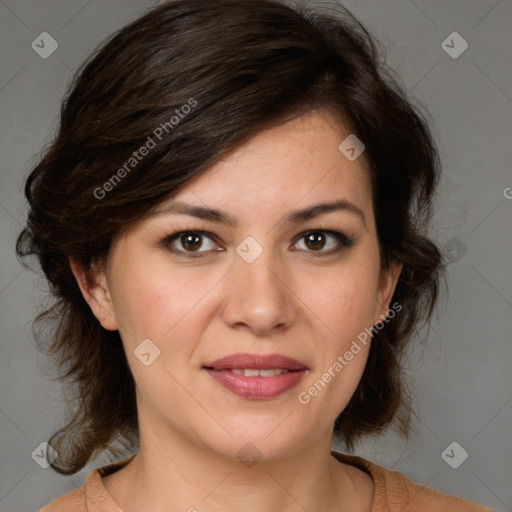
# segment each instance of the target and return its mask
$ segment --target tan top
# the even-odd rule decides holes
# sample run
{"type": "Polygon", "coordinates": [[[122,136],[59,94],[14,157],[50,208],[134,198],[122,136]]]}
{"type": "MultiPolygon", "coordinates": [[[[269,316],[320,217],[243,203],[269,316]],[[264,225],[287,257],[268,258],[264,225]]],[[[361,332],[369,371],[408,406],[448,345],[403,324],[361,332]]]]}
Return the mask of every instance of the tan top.
{"type": "MultiPolygon", "coordinates": [[[[426,487],[416,484],[404,475],[373,463],[361,457],[347,455],[332,451],[332,455],[341,462],[355,466],[369,474],[373,479],[375,487],[375,494],[371,512],[497,512],[491,509],[481,506],[455,496],[442,493],[426,487]]],[[[116,471],[128,463],[135,456],[133,455],[126,459],[94,470],[89,474],[84,487],[69,492],[43,507],[39,512],[123,512],[108,493],[103,485],[101,478],[116,471]]]]}

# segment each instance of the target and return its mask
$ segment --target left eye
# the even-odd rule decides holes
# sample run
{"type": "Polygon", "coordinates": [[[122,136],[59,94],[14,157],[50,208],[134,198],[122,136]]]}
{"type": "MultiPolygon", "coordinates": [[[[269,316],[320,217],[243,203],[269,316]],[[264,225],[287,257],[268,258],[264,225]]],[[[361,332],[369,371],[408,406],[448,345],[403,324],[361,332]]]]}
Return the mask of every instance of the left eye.
{"type": "Polygon", "coordinates": [[[332,245],[326,250],[321,252],[331,253],[336,251],[336,249],[340,249],[338,245],[347,246],[352,246],[352,241],[342,233],[331,231],[323,231],[310,231],[300,235],[299,240],[304,240],[307,249],[313,249],[313,252],[318,252],[322,249],[325,249],[326,241],[329,237],[337,242],[332,245]]]}
{"type": "MultiPolygon", "coordinates": [[[[214,249],[216,244],[213,241],[214,235],[201,231],[181,231],[168,236],[163,243],[173,252],[191,257],[201,257],[203,254],[197,256],[192,253],[204,253],[214,249]],[[210,246],[203,250],[199,250],[203,244],[203,239],[210,240],[210,246]],[[175,242],[179,241],[183,250],[176,247],[175,242]]],[[[323,254],[328,254],[340,251],[345,247],[351,247],[354,241],[342,233],[330,230],[313,230],[301,234],[298,238],[298,241],[304,240],[307,252],[319,252],[323,254]],[[335,243],[333,243],[325,250],[321,250],[326,248],[326,242],[329,238],[334,239],[335,243]]]]}

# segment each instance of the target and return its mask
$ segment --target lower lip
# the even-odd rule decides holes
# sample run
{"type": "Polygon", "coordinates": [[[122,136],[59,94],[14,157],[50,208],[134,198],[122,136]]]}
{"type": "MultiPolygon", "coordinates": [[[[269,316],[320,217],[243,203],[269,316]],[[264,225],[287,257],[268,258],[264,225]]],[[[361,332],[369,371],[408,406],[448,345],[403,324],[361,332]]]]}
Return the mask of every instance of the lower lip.
{"type": "Polygon", "coordinates": [[[295,387],[300,381],[304,375],[305,370],[291,371],[270,377],[247,377],[242,375],[238,375],[228,370],[221,370],[205,369],[207,373],[221,385],[230,391],[242,397],[250,399],[271,399],[295,387]]]}

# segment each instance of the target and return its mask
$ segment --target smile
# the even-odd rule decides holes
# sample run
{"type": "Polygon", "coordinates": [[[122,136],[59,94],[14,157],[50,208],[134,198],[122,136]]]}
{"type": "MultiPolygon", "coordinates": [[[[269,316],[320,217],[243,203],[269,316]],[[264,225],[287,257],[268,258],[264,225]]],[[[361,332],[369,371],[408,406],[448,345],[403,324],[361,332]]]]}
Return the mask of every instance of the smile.
{"type": "Polygon", "coordinates": [[[255,377],[259,376],[264,377],[271,377],[285,373],[290,371],[286,369],[282,369],[278,368],[279,369],[264,369],[260,370],[256,369],[230,369],[229,371],[238,375],[243,375],[247,377],[255,377]]]}

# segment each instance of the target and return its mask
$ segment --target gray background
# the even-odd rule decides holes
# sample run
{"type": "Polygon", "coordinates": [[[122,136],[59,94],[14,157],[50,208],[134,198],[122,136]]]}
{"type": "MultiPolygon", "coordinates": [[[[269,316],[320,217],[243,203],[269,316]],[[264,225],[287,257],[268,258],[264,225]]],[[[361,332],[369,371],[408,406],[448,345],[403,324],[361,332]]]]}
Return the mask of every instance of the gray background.
{"type": "MultiPolygon", "coordinates": [[[[444,168],[433,234],[451,257],[449,295],[443,297],[425,347],[412,351],[407,371],[415,380],[420,434],[406,444],[390,432],[358,447],[355,453],[407,474],[413,481],[504,511],[512,511],[512,396],[510,319],[512,314],[511,224],[512,198],[511,152],[512,132],[511,0],[434,1],[428,0],[343,1],[378,37],[388,49],[388,62],[398,72],[415,102],[426,107],[431,114],[444,168]],[[453,470],[440,455],[453,440],[460,444],[470,455],[461,466],[453,470]],[[468,42],[468,49],[455,60],[440,45],[455,30],[468,42]]],[[[144,12],[156,2],[80,0],[22,1],[0,0],[0,221],[2,242],[0,248],[0,511],[33,511],[62,494],[82,485],[89,471],[110,461],[104,455],[69,479],[36,464],[30,454],[56,430],[63,410],[60,385],[50,380],[46,362],[36,351],[29,326],[43,296],[44,282],[34,273],[22,269],[14,255],[14,242],[27,213],[22,193],[23,181],[35,156],[50,139],[56,124],[61,98],[71,73],[104,37],[144,12]],[[57,40],[59,47],[47,60],[40,57],[30,45],[45,30],[57,40]]]]}

